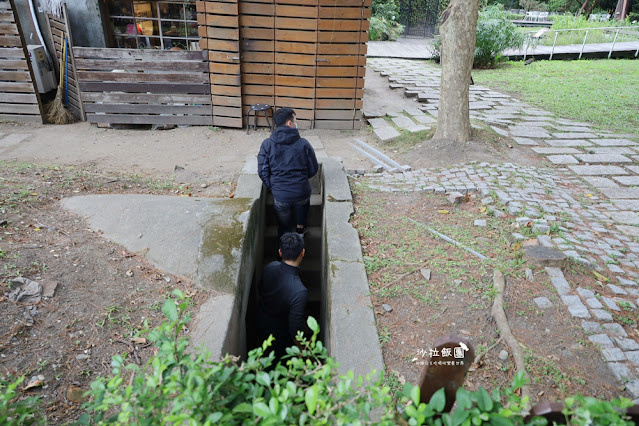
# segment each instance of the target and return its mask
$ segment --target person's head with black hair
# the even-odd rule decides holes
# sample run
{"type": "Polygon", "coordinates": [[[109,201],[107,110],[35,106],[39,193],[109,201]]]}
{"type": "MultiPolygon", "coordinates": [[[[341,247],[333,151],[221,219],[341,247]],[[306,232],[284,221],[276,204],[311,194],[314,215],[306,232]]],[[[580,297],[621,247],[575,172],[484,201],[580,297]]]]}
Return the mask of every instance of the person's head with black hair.
{"type": "Polygon", "coordinates": [[[293,109],[289,108],[280,108],[275,112],[274,116],[274,120],[276,127],[281,127],[288,126],[286,127],[296,128],[296,122],[295,113],[293,109]]]}
{"type": "Polygon", "coordinates": [[[304,244],[304,239],[302,235],[297,233],[285,233],[280,238],[280,247],[279,252],[282,260],[288,263],[294,263],[294,266],[299,266],[305,253],[304,244]]]}

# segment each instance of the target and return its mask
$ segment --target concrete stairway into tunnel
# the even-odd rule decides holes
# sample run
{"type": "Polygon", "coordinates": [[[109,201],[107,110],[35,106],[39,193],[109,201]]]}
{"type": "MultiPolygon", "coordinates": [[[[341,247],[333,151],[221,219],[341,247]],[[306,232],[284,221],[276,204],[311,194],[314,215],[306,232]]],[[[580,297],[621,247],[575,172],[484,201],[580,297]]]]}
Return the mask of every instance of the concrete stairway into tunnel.
{"type": "MultiPolygon", "coordinates": [[[[351,369],[356,375],[365,375],[373,370],[381,372],[384,368],[376,325],[369,294],[369,289],[357,232],[349,222],[353,212],[352,197],[348,181],[341,162],[330,158],[322,158],[319,174],[311,181],[313,190],[307,224],[309,230],[305,238],[307,254],[300,268],[300,278],[309,291],[307,313],[315,317],[320,325],[320,339],[330,354],[340,365],[338,372],[343,375],[351,369]]],[[[256,157],[252,157],[247,162],[239,178],[235,193],[235,201],[246,200],[248,210],[237,216],[241,222],[241,242],[237,245],[231,260],[219,268],[225,271],[224,283],[216,283],[215,287],[225,291],[211,297],[200,306],[191,335],[191,344],[194,349],[202,346],[211,353],[216,360],[227,354],[243,357],[258,344],[255,331],[255,316],[258,304],[258,286],[264,266],[275,259],[279,243],[277,236],[277,224],[272,205],[272,196],[268,193],[257,175],[256,157]]]]}
{"type": "MultiPolygon", "coordinates": [[[[306,254],[300,268],[299,275],[302,282],[308,291],[307,308],[306,314],[315,318],[319,324],[326,324],[325,306],[323,302],[325,289],[323,271],[322,241],[323,215],[323,200],[319,176],[313,182],[313,193],[310,200],[310,206],[307,218],[307,232],[304,237],[306,254]]],[[[247,351],[262,344],[257,339],[255,328],[259,294],[258,286],[262,269],[271,262],[276,261],[279,247],[278,224],[273,207],[273,195],[269,193],[264,195],[265,201],[263,233],[263,256],[262,261],[257,263],[246,316],[247,351]]],[[[324,327],[322,327],[319,338],[323,341],[324,327]]]]}

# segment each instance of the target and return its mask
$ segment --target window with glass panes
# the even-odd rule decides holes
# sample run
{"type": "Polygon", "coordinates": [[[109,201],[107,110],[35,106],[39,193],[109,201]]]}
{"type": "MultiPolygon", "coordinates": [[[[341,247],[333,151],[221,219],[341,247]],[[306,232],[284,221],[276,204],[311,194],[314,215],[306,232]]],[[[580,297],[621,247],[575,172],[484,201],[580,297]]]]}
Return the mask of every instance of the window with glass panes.
{"type": "Polygon", "coordinates": [[[123,48],[199,50],[199,40],[195,1],[159,1],[137,0],[106,0],[111,20],[115,47],[123,48]]]}

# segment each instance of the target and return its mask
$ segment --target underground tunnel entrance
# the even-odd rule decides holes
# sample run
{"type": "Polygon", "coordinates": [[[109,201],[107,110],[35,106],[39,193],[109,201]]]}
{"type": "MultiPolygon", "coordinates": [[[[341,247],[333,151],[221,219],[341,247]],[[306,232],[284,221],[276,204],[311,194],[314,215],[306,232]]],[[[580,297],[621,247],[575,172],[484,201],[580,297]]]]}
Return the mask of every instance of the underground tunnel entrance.
{"type": "MultiPolygon", "coordinates": [[[[323,182],[322,166],[311,182],[313,190],[310,201],[310,206],[307,218],[307,232],[304,237],[304,242],[306,253],[299,270],[299,276],[308,293],[306,315],[314,317],[320,325],[319,340],[324,340],[324,333],[327,326],[326,318],[325,285],[324,221],[323,182]]],[[[259,303],[259,285],[263,269],[268,263],[276,261],[279,247],[278,230],[278,225],[273,206],[273,195],[264,189],[262,190],[263,216],[261,226],[261,247],[257,249],[258,257],[253,275],[245,319],[246,329],[246,346],[247,352],[242,354],[245,359],[249,351],[262,345],[257,336],[257,315],[259,303]]]]}

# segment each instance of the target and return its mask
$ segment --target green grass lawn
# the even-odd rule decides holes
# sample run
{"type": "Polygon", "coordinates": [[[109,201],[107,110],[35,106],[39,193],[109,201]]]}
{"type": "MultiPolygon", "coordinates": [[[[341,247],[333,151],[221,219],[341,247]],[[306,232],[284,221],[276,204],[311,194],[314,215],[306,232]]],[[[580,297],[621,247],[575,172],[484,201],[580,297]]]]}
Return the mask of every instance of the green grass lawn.
{"type": "Polygon", "coordinates": [[[473,77],[476,84],[507,92],[528,104],[542,108],[555,114],[560,117],[588,122],[599,128],[639,135],[639,60],[590,60],[568,61],[543,61],[534,62],[526,67],[523,62],[507,62],[492,70],[473,70],[473,77]]]}

